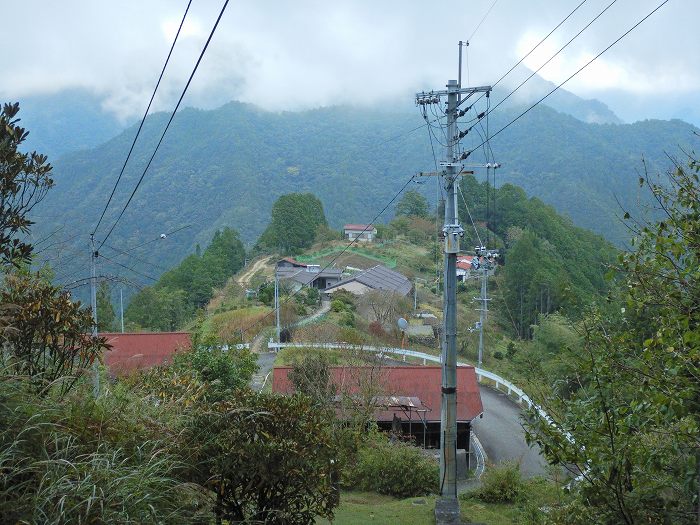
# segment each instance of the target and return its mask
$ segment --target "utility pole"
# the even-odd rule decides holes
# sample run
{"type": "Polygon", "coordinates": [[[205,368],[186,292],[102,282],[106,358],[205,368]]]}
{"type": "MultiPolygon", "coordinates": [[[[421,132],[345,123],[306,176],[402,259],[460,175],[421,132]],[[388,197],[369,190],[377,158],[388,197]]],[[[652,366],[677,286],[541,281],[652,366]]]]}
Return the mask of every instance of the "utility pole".
{"type": "MultiPolygon", "coordinates": [[[[92,336],[96,338],[98,334],[97,317],[97,308],[96,289],[97,285],[96,272],[96,260],[98,256],[98,252],[95,248],[94,235],[91,234],[91,253],[90,257],[91,265],[91,305],[93,321],[92,328],[92,336]]],[[[93,371],[93,394],[95,398],[98,398],[100,393],[100,382],[98,361],[94,360],[92,365],[93,371]]]]}
{"type": "Polygon", "coordinates": [[[491,90],[490,86],[471,88],[460,88],[458,80],[448,80],[447,90],[418,93],[416,97],[416,105],[423,106],[440,103],[443,97],[447,97],[447,139],[445,151],[445,161],[439,163],[443,171],[434,175],[439,176],[445,190],[445,205],[443,233],[445,252],[443,310],[444,323],[441,358],[442,367],[440,493],[447,506],[458,513],[456,452],[457,440],[456,401],[457,397],[456,371],[457,359],[456,279],[456,264],[460,241],[464,232],[458,220],[457,193],[457,179],[462,173],[462,165],[456,157],[456,147],[460,138],[457,132],[456,123],[458,116],[458,96],[467,95],[465,99],[478,92],[487,92],[491,90]]]}
{"type": "Polygon", "coordinates": [[[280,324],[280,315],[279,292],[279,280],[277,270],[276,268],[275,270],[274,298],[276,317],[276,330],[277,342],[281,344],[280,333],[281,335],[280,324]]]}
{"type": "Polygon", "coordinates": [[[487,317],[488,305],[486,296],[487,292],[486,285],[487,287],[487,276],[488,268],[486,264],[482,265],[481,288],[481,294],[480,298],[481,302],[480,315],[480,331],[479,338],[478,361],[478,366],[481,367],[483,360],[483,356],[484,342],[483,344],[484,327],[487,317]]]}
{"type": "Polygon", "coordinates": [[[123,290],[120,286],[120,313],[121,329],[121,333],[124,333],[124,319],[123,298],[123,290]]]}

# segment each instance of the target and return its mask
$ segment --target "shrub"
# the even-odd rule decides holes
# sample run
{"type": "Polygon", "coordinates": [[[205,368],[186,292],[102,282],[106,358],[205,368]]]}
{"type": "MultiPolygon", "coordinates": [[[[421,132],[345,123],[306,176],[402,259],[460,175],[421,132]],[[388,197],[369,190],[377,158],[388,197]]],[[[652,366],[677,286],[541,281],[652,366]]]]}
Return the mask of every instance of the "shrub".
{"type": "Polygon", "coordinates": [[[90,399],[88,391],[81,391],[74,397],[58,399],[52,396],[40,397],[30,392],[25,381],[5,379],[0,385],[0,523],[32,523],[53,524],[76,523],[202,523],[198,508],[206,508],[207,497],[196,485],[183,482],[180,475],[184,465],[177,459],[172,443],[178,438],[177,433],[165,431],[160,421],[142,417],[141,410],[155,409],[133,395],[122,398],[103,396],[97,402],[90,399]]]}
{"type": "Polygon", "coordinates": [[[401,443],[390,443],[385,436],[377,435],[374,439],[360,448],[357,454],[355,465],[349,465],[344,478],[344,484],[366,491],[372,491],[401,498],[436,493],[438,489],[439,468],[436,462],[423,454],[419,448],[401,443]]]}
{"type": "Polygon", "coordinates": [[[504,358],[504,354],[500,351],[495,351],[493,355],[495,359],[500,360],[501,360],[504,358]]]}
{"type": "Polygon", "coordinates": [[[334,299],[331,303],[331,310],[334,312],[340,312],[344,311],[346,307],[344,302],[338,299],[334,299]]]}
{"type": "Polygon", "coordinates": [[[506,461],[487,469],[481,478],[482,486],[469,494],[484,502],[493,503],[507,503],[515,501],[518,496],[523,490],[523,483],[520,472],[519,466],[516,462],[506,461]]]}
{"type": "Polygon", "coordinates": [[[232,390],[246,387],[258,369],[256,356],[246,349],[238,349],[232,346],[225,350],[219,347],[200,347],[184,352],[178,352],[174,355],[173,368],[180,375],[194,374],[199,381],[207,385],[207,396],[209,400],[221,399],[232,390]]]}
{"type": "Polygon", "coordinates": [[[347,311],[342,314],[340,321],[340,325],[348,327],[353,328],[356,326],[356,321],[355,316],[352,311],[347,311]]]}
{"type": "Polygon", "coordinates": [[[216,512],[219,519],[224,519],[231,523],[312,524],[318,514],[332,520],[334,507],[339,503],[337,483],[337,446],[332,434],[328,414],[315,406],[311,399],[302,395],[284,396],[246,391],[237,392],[224,402],[212,404],[210,410],[195,415],[186,432],[187,436],[202,443],[194,450],[200,467],[200,481],[217,494],[216,512]]]}
{"type": "Polygon", "coordinates": [[[387,335],[384,329],[381,324],[377,321],[374,321],[369,324],[369,333],[374,336],[380,338],[382,338],[387,335]]]}

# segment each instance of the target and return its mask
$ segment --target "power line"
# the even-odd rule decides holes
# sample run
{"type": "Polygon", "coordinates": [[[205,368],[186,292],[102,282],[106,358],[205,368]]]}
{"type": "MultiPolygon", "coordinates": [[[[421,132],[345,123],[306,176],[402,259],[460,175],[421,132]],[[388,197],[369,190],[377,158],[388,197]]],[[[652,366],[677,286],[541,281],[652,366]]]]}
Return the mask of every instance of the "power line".
{"type": "Polygon", "coordinates": [[[130,267],[101,254],[100,253],[99,257],[104,259],[123,268],[143,277],[151,280],[157,283],[158,279],[156,278],[138,271],[130,267]]]}
{"type": "Polygon", "coordinates": [[[110,236],[121,219],[141,184],[152,162],[156,155],[180,105],[203,58],[229,2],[229,0],[225,0],[221,10],[212,29],[184,88],[175,107],[172,112],[170,117],[154,150],[135,187],[126,203],[122,209],[116,220],[100,244],[98,250],[110,236]]]}
{"type": "MultiPolygon", "coordinates": [[[[368,230],[375,222],[389,207],[415,178],[413,174],[392,198],[388,202],[374,217],[366,226],[364,230],[348,244],[331,260],[318,272],[321,273],[327,269],[349,249],[358,242],[362,234],[368,230]]],[[[270,316],[276,313],[281,306],[281,304],[241,331],[241,335],[245,334],[256,326],[262,323],[270,316]]],[[[302,287],[287,297],[284,303],[286,304],[298,294],[304,288],[302,287]]]]}
{"type": "MultiPolygon", "coordinates": [[[[537,101],[491,136],[491,140],[494,138],[521,118],[535,107],[568,82],[575,76],[610,49],[650,17],[657,11],[666,4],[670,0],[665,0],[631,27],[619,37],[600,52],[566,79],[551,90],[537,101]]],[[[474,151],[483,145],[483,142],[462,156],[462,160],[467,157],[474,151]]]]}
{"type": "MultiPolygon", "coordinates": [[[[492,85],[494,88],[503,80],[518,66],[538,48],[581,7],[585,4],[587,0],[583,0],[566,16],[532,48],[492,85]]],[[[472,105],[477,103],[485,95],[481,94],[474,102],[472,105]]]]}
{"type": "Polygon", "coordinates": [[[136,134],[134,137],[125,160],[105,206],[95,227],[92,232],[93,236],[99,227],[110,204],[122,177],[126,167],[142,129],[161,82],[175,46],[187,15],[192,2],[192,0],[189,0],[186,9],[182,18],[160,74],[150,99],[140,123],[136,134]]]}
{"type": "Polygon", "coordinates": [[[565,44],[535,71],[534,71],[514,89],[495,105],[490,111],[494,111],[500,106],[509,98],[514,94],[527,82],[547,65],[577,38],[596,21],[609,9],[617,2],[617,0],[613,0],[601,11],[565,44]]]}
{"type": "Polygon", "coordinates": [[[488,16],[498,1],[499,0],[494,0],[493,2],[480,21],[475,28],[470,36],[468,37],[467,41],[467,45],[468,47],[469,43],[473,38],[476,33],[488,16]]]}
{"type": "MultiPolygon", "coordinates": [[[[511,72],[535,51],[540,46],[579,9],[587,2],[587,0],[583,0],[567,15],[544,37],[493,84],[492,87],[494,87],[507,77],[511,72]]],[[[419,126],[393,136],[380,142],[376,143],[374,147],[378,147],[412,133],[441,120],[445,117],[443,115],[419,126]]],[[[472,104],[476,104],[485,94],[481,94],[472,104]]],[[[463,102],[468,99],[466,98],[461,101],[463,102]]]]}
{"type": "Polygon", "coordinates": [[[129,252],[120,249],[112,246],[108,244],[103,245],[121,255],[130,257],[134,260],[151,266],[162,271],[168,271],[169,269],[143,258],[138,257],[129,252]]]}
{"type": "Polygon", "coordinates": [[[191,223],[186,225],[178,228],[170,232],[167,232],[149,240],[125,249],[126,252],[130,252],[137,249],[147,245],[161,240],[165,237],[163,237],[164,234],[166,239],[168,237],[183,230],[187,229],[193,226],[191,223]]]}

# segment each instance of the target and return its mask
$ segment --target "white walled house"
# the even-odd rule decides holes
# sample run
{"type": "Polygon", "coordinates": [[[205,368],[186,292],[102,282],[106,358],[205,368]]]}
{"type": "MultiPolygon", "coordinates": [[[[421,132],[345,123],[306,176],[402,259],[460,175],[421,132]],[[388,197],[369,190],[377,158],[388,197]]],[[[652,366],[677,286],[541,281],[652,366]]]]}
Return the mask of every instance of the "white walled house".
{"type": "Polygon", "coordinates": [[[372,225],[362,224],[346,224],[344,227],[344,237],[348,240],[357,240],[361,242],[371,242],[375,239],[377,232],[376,228],[372,225]]]}

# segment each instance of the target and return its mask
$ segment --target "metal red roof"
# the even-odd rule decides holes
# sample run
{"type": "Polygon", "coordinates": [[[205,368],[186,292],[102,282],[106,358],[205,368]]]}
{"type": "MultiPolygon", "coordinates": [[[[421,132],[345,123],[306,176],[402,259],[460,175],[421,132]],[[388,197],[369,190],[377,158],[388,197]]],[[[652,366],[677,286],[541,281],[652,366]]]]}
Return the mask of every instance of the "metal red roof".
{"type": "MultiPolygon", "coordinates": [[[[377,396],[383,399],[387,396],[402,396],[419,399],[421,406],[429,409],[424,416],[427,422],[440,422],[441,392],[441,378],[442,370],[440,366],[388,366],[379,368],[361,367],[331,367],[330,371],[337,391],[351,395],[356,394],[362,384],[366,384],[371,378],[382,392],[377,396]]],[[[471,421],[483,412],[483,408],[474,367],[466,366],[457,368],[457,421],[462,422],[471,421]]],[[[277,393],[294,394],[294,387],[288,376],[293,367],[275,367],[273,371],[272,390],[277,393]]],[[[404,411],[395,406],[383,407],[375,414],[378,421],[392,421],[395,413],[398,418],[407,416],[404,411]]],[[[378,405],[385,404],[379,400],[378,405]]]]}
{"type": "Polygon", "coordinates": [[[344,226],[344,230],[360,231],[364,231],[365,229],[368,231],[372,231],[375,227],[371,224],[345,224],[344,226]]]}
{"type": "Polygon", "coordinates": [[[162,332],[160,333],[102,333],[98,335],[106,338],[112,349],[105,352],[104,359],[106,365],[112,374],[122,374],[167,363],[171,360],[172,356],[176,351],[191,348],[191,337],[189,332],[162,332]]]}

